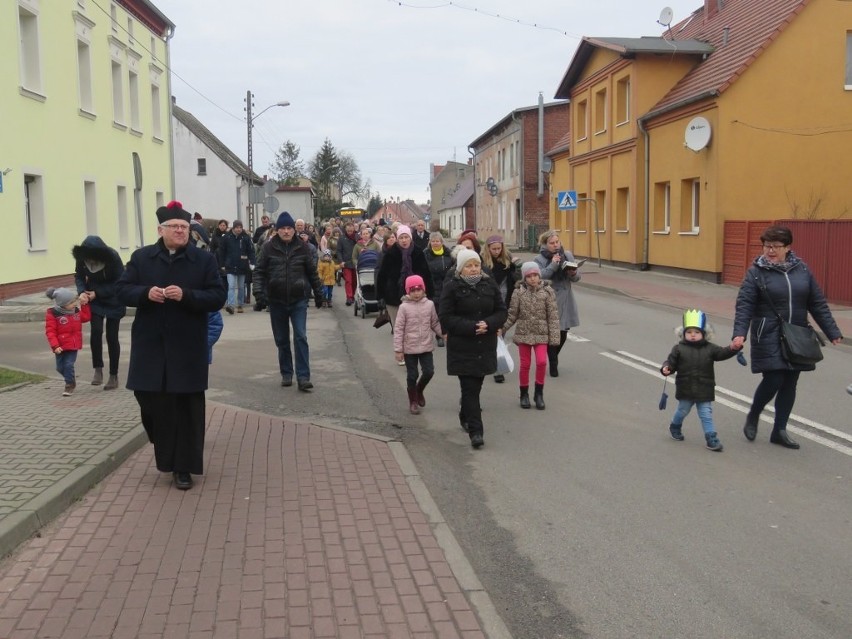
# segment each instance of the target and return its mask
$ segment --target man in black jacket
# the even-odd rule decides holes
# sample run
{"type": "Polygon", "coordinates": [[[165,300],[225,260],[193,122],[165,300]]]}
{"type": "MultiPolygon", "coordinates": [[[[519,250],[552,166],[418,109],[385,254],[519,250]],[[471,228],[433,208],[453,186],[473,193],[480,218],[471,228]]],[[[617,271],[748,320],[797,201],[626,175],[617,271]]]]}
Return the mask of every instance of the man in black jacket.
{"type": "Polygon", "coordinates": [[[311,290],[318,306],[322,300],[321,284],[310,254],[304,243],[295,236],[295,224],[291,215],[284,211],[278,218],[276,225],[276,235],[264,243],[254,273],[253,283],[256,302],[261,307],[268,304],[274,339],[277,347],[282,386],[291,386],[293,381],[293,357],[290,344],[290,322],[293,326],[295,353],[295,371],[299,391],[308,392],[314,387],[310,381],[309,350],[306,330],[307,308],[311,290]]]}

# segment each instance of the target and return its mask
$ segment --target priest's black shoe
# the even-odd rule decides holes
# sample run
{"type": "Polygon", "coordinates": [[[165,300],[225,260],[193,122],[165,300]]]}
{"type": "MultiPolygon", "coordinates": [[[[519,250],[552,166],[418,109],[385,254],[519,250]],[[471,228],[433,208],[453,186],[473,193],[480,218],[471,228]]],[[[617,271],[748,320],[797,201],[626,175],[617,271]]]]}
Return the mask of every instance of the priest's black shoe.
{"type": "Polygon", "coordinates": [[[773,432],[770,437],[770,443],[777,444],[790,449],[799,449],[800,445],[789,437],[785,429],[780,431],[773,432]]]}
{"type": "Polygon", "coordinates": [[[193,485],[193,481],[190,473],[176,472],[172,474],[174,478],[175,487],[180,490],[186,490],[190,489],[193,485]]]}
{"type": "Polygon", "coordinates": [[[749,415],[747,415],[746,421],[743,430],[744,435],[748,441],[754,441],[756,437],[758,425],[758,418],[754,418],[749,415]]]}

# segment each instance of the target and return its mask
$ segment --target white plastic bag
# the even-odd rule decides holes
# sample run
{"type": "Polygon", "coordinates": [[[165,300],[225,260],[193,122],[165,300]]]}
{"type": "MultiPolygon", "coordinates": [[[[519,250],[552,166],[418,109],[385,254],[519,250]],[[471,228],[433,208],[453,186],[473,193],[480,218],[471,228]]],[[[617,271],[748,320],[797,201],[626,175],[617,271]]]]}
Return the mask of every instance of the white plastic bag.
{"type": "Polygon", "coordinates": [[[500,375],[504,375],[513,372],[514,368],[514,361],[502,336],[498,336],[497,347],[497,369],[495,374],[500,375]]]}

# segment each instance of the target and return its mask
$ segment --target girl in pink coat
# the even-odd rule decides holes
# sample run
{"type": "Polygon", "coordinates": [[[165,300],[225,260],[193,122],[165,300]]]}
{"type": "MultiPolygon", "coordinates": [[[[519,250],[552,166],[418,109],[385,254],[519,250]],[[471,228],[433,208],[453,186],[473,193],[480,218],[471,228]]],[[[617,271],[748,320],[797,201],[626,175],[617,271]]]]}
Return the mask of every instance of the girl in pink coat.
{"type": "Polygon", "coordinates": [[[433,354],[434,346],[433,334],[441,337],[442,333],[434,303],[426,297],[424,278],[418,275],[411,275],[403,282],[406,295],[402,297],[393,331],[395,356],[398,362],[404,362],[407,370],[407,388],[409,403],[409,409],[412,414],[420,414],[420,407],[425,406],[424,390],[434,374],[433,354]],[[423,370],[418,380],[418,365],[423,370]]]}

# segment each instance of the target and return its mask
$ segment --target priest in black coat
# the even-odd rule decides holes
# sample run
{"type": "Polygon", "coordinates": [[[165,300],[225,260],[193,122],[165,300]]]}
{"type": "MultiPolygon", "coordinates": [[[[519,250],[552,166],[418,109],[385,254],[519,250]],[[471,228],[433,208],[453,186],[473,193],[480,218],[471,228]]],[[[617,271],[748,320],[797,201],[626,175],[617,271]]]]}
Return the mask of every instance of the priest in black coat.
{"type": "Polygon", "coordinates": [[[173,472],[176,487],[185,490],[192,487],[192,474],[202,475],[205,422],[205,392],[208,383],[207,314],[223,307],[226,297],[214,255],[198,248],[189,242],[190,216],[178,201],[157,209],[159,239],[155,244],[143,247],[134,252],[116,286],[116,293],[122,303],[137,308],[131,332],[131,352],[127,388],[133,390],[141,410],[142,423],[155,449],[156,466],[161,472],[173,472]]]}

